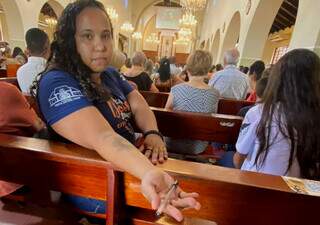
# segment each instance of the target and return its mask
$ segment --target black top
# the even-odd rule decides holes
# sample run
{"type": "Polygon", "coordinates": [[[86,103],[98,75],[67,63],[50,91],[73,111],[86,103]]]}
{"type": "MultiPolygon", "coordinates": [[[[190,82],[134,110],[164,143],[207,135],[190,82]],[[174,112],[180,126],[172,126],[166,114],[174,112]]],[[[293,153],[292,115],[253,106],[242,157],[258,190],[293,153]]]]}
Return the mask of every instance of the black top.
{"type": "Polygon", "coordinates": [[[149,76],[146,72],[143,72],[138,75],[134,77],[129,77],[124,75],[125,78],[130,81],[134,82],[137,86],[139,91],[149,91],[153,82],[152,81],[149,76]]]}

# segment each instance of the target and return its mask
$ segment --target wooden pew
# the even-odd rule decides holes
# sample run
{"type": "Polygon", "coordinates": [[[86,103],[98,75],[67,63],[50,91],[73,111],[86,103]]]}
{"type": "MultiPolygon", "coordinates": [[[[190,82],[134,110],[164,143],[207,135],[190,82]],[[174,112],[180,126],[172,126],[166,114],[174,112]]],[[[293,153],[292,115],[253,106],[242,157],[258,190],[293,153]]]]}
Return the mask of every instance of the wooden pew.
{"type": "MultiPolygon", "coordinates": [[[[297,194],[290,190],[281,177],[261,174],[183,161],[169,159],[165,164],[159,166],[177,178],[182,188],[186,191],[197,191],[200,195],[199,200],[202,205],[201,211],[187,210],[183,212],[186,216],[206,219],[217,222],[218,225],[250,224],[261,225],[279,224],[286,225],[299,225],[303,224],[314,225],[318,224],[318,207],[320,203],[320,197],[297,194]]],[[[117,196],[117,189],[118,173],[112,170],[111,165],[100,158],[94,151],[88,150],[72,144],[63,144],[30,138],[26,138],[4,135],[0,135],[0,179],[8,181],[30,184],[74,194],[101,199],[112,199],[112,195],[117,196]]],[[[150,206],[140,193],[138,180],[125,172],[124,178],[126,203],[125,215],[134,219],[132,224],[175,224],[173,223],[161,223],[154,217],[154,213],[149,210],[150,206]]],[[[112,215],[109,207],[109,221],[112,215]]],[[[111,201],[109,205],[115,203],[111,201]]],[[[118,215],[114,212],[113,216],[118,215]]]]}
{"type": "Polygon", "coordinates": [[[220,99],[218,105],[218,112],[216,113],[223,114],[232,115],[236,115],[239,113],[240,109],[246,106],[251,106],[255,104],[256,103],[248,101],[240,100],[224,99],[220,99]]]}
{"type": "Polygon", "coordinates": [[[20,91],[20,88],[16,77],[2,77],[4,78],[0,78],[0,82],[5,82],[15,85],[20,91]]]}
{"type": "Polygon", "coordinates": [[[147,102],[149,106],[153,107],[164,108],[166,104],[169,94],[168,92],[157,92],[159,93],[148,91],[140,91],[141,95],[144,97],[147,102]]]}
{"type": "MultiPolygon", "coordinates": [[[[241,108],[245,107],[246,106],[250,106],[256,104],[253,102],[245,101],[241,100],[223,99],[219,99],[218,108],[218,114],[235,115],[237,115],[241,108]]],[[[169,93],[165,92],[158,92],[158,93],[147,91],[140,91],[140,92],[147,102],[149,106],[154,107],[164,108],[167,101],[167,99],[169,95],[169,93]]]]}
{"type": "Polygon", "coordinates": [[[151,107],[151,108],[155,115],[160,132],[165,136],[176,138],[182,138],[194,140],[213,141],[226,144],[235,144],[237,140],[239,132],[242,122],[242,118],[237,116],[226,115],[216,114],[194,113],[190,112],[174,111],[160,108],[151,107]]]}

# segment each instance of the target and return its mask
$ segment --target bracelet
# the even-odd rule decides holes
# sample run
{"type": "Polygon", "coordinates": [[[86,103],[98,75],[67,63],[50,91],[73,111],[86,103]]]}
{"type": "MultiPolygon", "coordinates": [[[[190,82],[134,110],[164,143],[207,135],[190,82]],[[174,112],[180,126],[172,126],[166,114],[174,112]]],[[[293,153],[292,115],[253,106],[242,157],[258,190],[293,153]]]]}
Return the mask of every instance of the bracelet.
{"type": "Polygon", "coordinates": [[[148,131],[143,134],[143,135],[145,139],[148,135],[153,134],[157,135],[163,140],[164,140],[163,136],[159,131],[155,130],[150,130],[148,131]]]}

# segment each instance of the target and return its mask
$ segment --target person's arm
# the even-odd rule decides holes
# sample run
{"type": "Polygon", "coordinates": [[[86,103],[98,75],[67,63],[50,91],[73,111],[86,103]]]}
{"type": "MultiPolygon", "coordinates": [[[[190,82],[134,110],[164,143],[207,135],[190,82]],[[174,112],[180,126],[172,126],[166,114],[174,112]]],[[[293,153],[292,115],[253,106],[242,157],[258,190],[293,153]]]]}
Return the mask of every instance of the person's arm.
{"type": "Polygon", "coordinates": [[[150,87],[149,91],[155,92],[159,92],[158,88],[155,86],[156,85],[152,83],[150,87]]]}
{"type": "MultiPolygon", "coordinates": [[[[134,176],[142,180],[141,189],[143,194],[151,203],[153,209],[157,209],[159,206],[161,201],[160,197],[165,193],[173,182],[173,178],[163,171],[154,167],[146,157],[142,154],[129,142],[114,132],[112,128],[96,108],[92,106],[88,106],[68,115],[52,125],[52,128],[59,134],[73,142],[85,147],[96,151],[105,159],[111,162],[117,167],[128,172],[134,176]]],[[[174,198],[177,198],[177,201],[171,201],[164,211],[165,213],[170,215],[180,222],[183,218],[182,213],[175,207],[184,208],[193,208],[199,210],[201,206],[194,198],[199,195],[196,193],[186,193],[179,189],[178,188],[174,198]]]]}
{"type": "Polygon", "coordinates": [[[172,110],[173,108],[173,95],[170,91],[170,93],[165,106],[165,109],[169,109],[172,110]]]}
{"type": "Polygon", "coordinates": [[[68,115],[52,125],[52,127],[57,133],[71,141],[87,148],[96,150],[103,158],[114,163],[118,167],[126,171],[130,171],[131,174],[141,179],[147,171],[153,169],[152,165],[133,145],[113,131],[112,127],[110,125],[94,106],[88,106],[68,115]],[[124,158],[126,157],[127,163],[123,163],[124,158]]]}
{"type": "MultiPolygon", "coordinates": [[[[146,101],[138,91],[134,90],[128,94],[127,98],[131,108],[132,113],[133,113],[136,124],[144,133],[151,130],[158,131],[157,121],[153,113],[150,109],[146,101]]],[[[167,152],[165,144],[159,135],[151,134],[145,137],[144,143],[141,147],[140,150],[145,152],[147,158],[151,157],[152,162],[155,164],[158,162],[162,163],[166,159],[168,158],[167,152]]]]}
{"type": "Polygon", "coordinates": [[[233,161],[235,168],[240,169],[243,163],[247,156],[248,155],[241,154],[238,152],[236,152],[233,157],[233,161]]]}

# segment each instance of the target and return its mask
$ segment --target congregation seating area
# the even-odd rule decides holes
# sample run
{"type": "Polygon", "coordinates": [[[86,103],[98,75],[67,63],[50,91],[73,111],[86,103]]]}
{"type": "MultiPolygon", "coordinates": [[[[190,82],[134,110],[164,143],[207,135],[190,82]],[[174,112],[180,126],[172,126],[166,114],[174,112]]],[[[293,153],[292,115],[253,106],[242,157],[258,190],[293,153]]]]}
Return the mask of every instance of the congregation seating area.
{"type": "MultiPolygon", "coordinates": [[[[289,188],[282,177],[249,172],[180,160],[170,159],[163,165],[158,165],[177,178],[181,187],[186,191],[196,190],[200,195],[199,201],[203,206],[200,211],[188,210],[183,213],[186,217],[185,222],[179,223],[165,217],[157,218],[147,202],[140,193],[138,180],[127,173],[123,173],[104,160],[95,152],[73,144],[66,144],[39,139],[5,135],[0,135],[0,156],[3,161],[0,165],[0,179],[7,181],[24,184],[35,190],[53,190],[71,194],[103,200],[107,200],[107,211],[106,215],[96,214],[91,216],[106,219],[106,224],[198,224],[203,225],[217,224],[221,225],[244,224],[249,224],[253,219],[257,225],[278,224],[316,224],[317,206],[320,202],[320,198],[296,193],[289,188]]],[[[164,136],[176,138],[185,138],[197,140],[210,140],[227,144],[235,144],[243,118],[234,115],[194,113],[186,112],[177,112],[155,107],[151,107],[156,117],[160,130],[164,136]]],[[[168,94],[141,92],[150,105],[161,106],[168,94]]],[[[32,97],[26,96],[32,107],[37,107],[32,97]]],[[[14,78],[4,78],[0,80],[16,84],[14,78]]],[[[59,204],[49,206],[61,208],[59,204]]],[[[66,208],[73,214],[72,207],[66,208]]],[[[232,101],[223,101],[230,105],[232,101]]],[[[219,107],[223,107],[223,104],[219,103],[219,107]]],[[[239,106],[230,107],[234,109],[239,106]]]]}
{"type": "Polygon", "coordinates": [[[320,202],[320,31],[320,23],[304,18],[317,18],[320,0],[303,1],[299,0],[125,0],[121,1],[97,0],[0,0],[0,225],[319,225],[318,213],[320,202]]]}
{"type": "MultiPolygon", "coordinates": [[[[244,101],[245,100],[224,99],[223,98],[219,100],[217,113],[220,114],[232,115],[236,115],[239,113],[240,109],[247,106],[251,106],[255,104],[254,102],[244,101]]],[[[147,102],[149,106],[155,107],[164,108],[168,98],[169,94],[170,93],[164,92],[158,92],[158,93],[147,91],[140,91],[140,92],[147,102]]]]}
{"type": "MultiPolygon", "coordinates": [[[[0,135],[0,155],[3,161],[0,165],[0,178],[4,180],[21,183],[38,188],[60,191],[71,194],[107,200],[106,224],[116,224],[116,221],[125,221],[131,218],[133,224],[180,224],[176,222],[159,222],[162,218],[156,218],[149,205],[140,193],[138,180],[126,173],[119,171],[109,163],[105,161],[94,152],[72,144],[65,144],[44,140],[6,135],[0,135]],[[118,213],[123,208],[123,214],[118,213]]],[[[196,190],[200,195],[199,200],[203,206],[199,212],[193,210],[185,211],[186,220],[199,219],[213,221],[220,225],[243,224],[249,224],[254,220],[256,225],[279,224],[286,225],[311,224],[317,224],[317,207],[320,202],[320,198],[296,193],[289,189],[282,177],[261,174],[184,161],[169,159],[167,163],[159,166],[178,179],[181,187],[188,191],[196,190]]],[[[184,224],[204,224],[208,225],[211,223],[180,223],[184,224]]],[[[130,224],[126,222],[117,224],[130,224]]]]}

